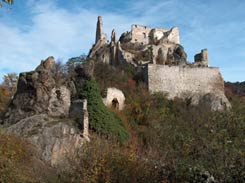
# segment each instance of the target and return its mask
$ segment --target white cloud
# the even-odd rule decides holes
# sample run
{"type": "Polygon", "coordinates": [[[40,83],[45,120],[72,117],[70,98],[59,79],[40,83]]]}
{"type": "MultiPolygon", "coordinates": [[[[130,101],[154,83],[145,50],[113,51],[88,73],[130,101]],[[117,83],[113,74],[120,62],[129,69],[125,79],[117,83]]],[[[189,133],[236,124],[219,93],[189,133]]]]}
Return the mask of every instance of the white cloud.
{"type": "MultiPolygon", "coordinates": [[[[0,38],[0,78],[7,72],[22,72],[32,70],[40,63],[40,60],[52,55],[56,58],[62,58],[65,62],[69,57],[78,56],[83,53],[87,53],[93,44],[95,37],[95,28],[98,15],[102,15],[104,22],[104,28],[109,40],[111,31],[115,27],[118,37],[122,32],[130,30],[131,24],[140,24],[170,28],[172,26],[179,25],[181,40],[187,52],[189,60],[193,60],[193,55],[201,49],[206,47],[209,48],[211,64],[215,66],[224,66],[223,71],[226,80],[230,80],[230,72],[227,72],[230,62],[227,58],[228,52],[238,55],[244,60],[244,55],[240,46],[245,44],[244,35],[240,34],[242,29],[245,25],[238,22],[225,23],[216,25],[213,20],[218,18],[211,16],[217,14],[204,3],[192,3],[187,4],[177,0],[169,0],[155,4],[157,1],[149,0],[144,0],[136,3],[135,1],[128,4],[126,8],[119,13],[115,11],[109,11],[105,12],[100,9],[87,9],[84,7],[78,7],[73,11],[57,6],[56,1],[46,1],[44,4],[39,1],[28,0],[27,6],[30,6],[31,15],[29,24],[21,25],[19,21],[17,25],[2,21],[0,24],[1,40],[0,38]],[[224,51],[222,47],[225,47],[224,51]]],[[[244,68],[244,63],[237,59],[232,62],[235,62],[244,68]]],[[[238,79],[242,81],[241,74],[238,79]]]]}
{"type": "Polygon", "coordinates": [[[9,72],[21,72],[31,70],[35,68],[39,64],[40,60],[52,55],[57,58],[60,57],[66,59],[70,57],[79,55],[86,51],[91,47],[93,35],[92,31],[96,25],[92,25],[96,19],[96,15],[85,10],[82,11],[78,14],[74,14],[62,9],[54,8],[52,4],[44,7],[40,7],[35,9],[36,12],[32,18],[32,24],[28,31],[23,32],[20,27],[9,26],[3,23],[0,23],[1,40],[0,45],[1,54],[0,57],[0,68],[6,70],[6,67],[9,72]],[[92,22],[87,18],[91,16],[92,22]]]}

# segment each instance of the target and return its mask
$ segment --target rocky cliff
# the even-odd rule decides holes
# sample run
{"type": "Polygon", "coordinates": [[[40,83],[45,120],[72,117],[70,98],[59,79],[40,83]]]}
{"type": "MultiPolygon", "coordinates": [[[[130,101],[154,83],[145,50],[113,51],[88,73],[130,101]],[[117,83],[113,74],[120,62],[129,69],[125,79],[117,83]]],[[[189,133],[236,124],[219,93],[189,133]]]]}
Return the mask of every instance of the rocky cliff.
{"type": "Polygon", "coordinates": [[[77,76],[75,82],[69,80],[58,86],[54,72],[55,66],[54,57],[49,57],[43,61],[34,71],[20,73],[18,82],[17,91],[4,117],[3,121],[7,133],[12,133],[25,138],[37,147],[39,151],[41,159],[49,163],[54,166],[62,162],[67,156],[71,157],[85,142],[89,141],[88,132],[88,119],[87,104],[86,100],[82,100],[78,103],[76,102],[79,98],[78,93],[82,89],[84,81],[91,75],[90,69],[85,69],[81,66],[76,67],[77,76]]]}

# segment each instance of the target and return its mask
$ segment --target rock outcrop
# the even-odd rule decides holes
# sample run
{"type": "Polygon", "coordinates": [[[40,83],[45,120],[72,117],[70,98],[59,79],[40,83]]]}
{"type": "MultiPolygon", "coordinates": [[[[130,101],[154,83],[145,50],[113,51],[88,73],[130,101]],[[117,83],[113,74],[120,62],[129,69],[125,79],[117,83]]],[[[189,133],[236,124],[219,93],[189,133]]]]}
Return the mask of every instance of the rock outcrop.
{"type": "Polygon", "coordinates": [[[86,80],[91,77],[93,70],[93,62],[81,66],[77,66],[76,69],[77,75],[75,83],[71,81],[66,85],[65,83],[58,86],[54,72],[55,62],[53,57],[49,57],[43,62],[33,71],[29,72],[20,73],[17,89],[17,91],[10,105],[3,121],[3,123],[8,133],[13,133],[28,140],[29,141],[38,148],[41,158],[53,166],[56,166],[68,157],[74,156],[76,152],[84,143],[89,141],[88,127],[89,127],[88,121],[87,100],[81,100],[78,105],[74,105],[79,97],[77,94],[83,87],[86,80]],[[79,113],[79,116],[74,115],[79,113]]]}
{"type": "Polygon", "coordinates": [[[40,65],[33,71],[29,72],[20,73],[17,87],[17,91],[9,107],[8,111],[5,115],[4,124],[14,124],[24,118],[35,115],[44,113],[56,116],[68,116],[70,101],[70,93],[65,86],[56,86],[55,80],[53,72],[55,64],[54,57],[49,57],[44,61],[42,61],[40,65]]]}
{"type": "Polygon", "coordinates": [[[21,137],[26,139],[37,147],[38,151],[40,154],[42,160],[49,163],[53,166],[58,166],[56,165],[66,162],[67,158],[71,158],[76,155],[76,151],[87,141],[82,135],[81,131],[73,125],[74,121],[65,119],[66,120],[57,119],[49,117],[47,114],[38,114],[40,115],[35,115],[21,120],[17,123],[7,128],[6,131],[8,133],[13,133],[21,137]]]}

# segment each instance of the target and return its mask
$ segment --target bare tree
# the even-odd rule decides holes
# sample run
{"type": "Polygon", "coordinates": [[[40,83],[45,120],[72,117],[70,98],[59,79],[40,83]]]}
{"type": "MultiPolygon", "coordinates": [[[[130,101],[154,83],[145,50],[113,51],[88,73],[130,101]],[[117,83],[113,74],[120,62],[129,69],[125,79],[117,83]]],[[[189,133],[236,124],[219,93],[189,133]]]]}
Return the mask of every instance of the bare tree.
{"type": "Polygon", "coordinates": [[[18,77],[16,73],[9,73],[6,75],[4,75],[3,80],[3,85],[4,85],[11,88],[16,88],[18,80],[18,77]]]}

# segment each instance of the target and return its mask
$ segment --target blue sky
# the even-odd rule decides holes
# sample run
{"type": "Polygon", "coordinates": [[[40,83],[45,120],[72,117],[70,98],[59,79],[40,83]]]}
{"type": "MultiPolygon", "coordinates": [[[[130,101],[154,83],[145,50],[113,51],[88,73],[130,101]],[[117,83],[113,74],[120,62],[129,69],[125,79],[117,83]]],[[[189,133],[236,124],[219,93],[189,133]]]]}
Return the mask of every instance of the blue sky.
{"type": "Polygon", "coordinates": [[[188,55],[187,59],[192,62],[194,54],[198,53],[201,49],[206,48],[209,50],[209,62],[211,66],[220,67],[222,75],[226,81],[245,81],[245,0],[239,0],[142,0],[138,1],[134,0],[61,0],[15,0],[15,4],[11,6],[5,5],[0,11],[0,30],[1,34],[0,41],[0,79],[4,74],[12,72],[20,72],[32,70],[40,63],[40,60],[52,55],[57,59],[61,59],[64,63],[69,58],[83,54],[87,54],[93,43],[95,38],[95,28],[98,14],[103,17],[104,27],[105,31],[110,38],[111,29],[115,28],[118,36],[123,32],[130,30],[132,24],[138,24],[156,27],[170,28],[174,26],[178,26],[180,31],[180,40],[188,55]]]}

